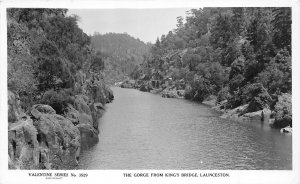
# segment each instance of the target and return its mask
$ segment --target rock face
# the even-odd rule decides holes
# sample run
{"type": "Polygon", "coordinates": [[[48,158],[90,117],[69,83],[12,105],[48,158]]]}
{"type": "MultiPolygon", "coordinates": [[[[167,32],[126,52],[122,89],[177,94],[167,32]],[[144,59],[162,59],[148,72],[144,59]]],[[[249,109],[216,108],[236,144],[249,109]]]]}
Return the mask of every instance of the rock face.
{"type": "Polygon", "coordinates": [[[107,96],[107,100],[106,103],[109,103],[114,100],[114,98],[113,91],[111,89],[107,88],[106,88],[105,92],[106,98],[107,96]]]}
{"type": "Polygon", "coordinates": [[[184,90],[168,89],[167,87],[166,89],[162,91],[162,97],[167,98],[184,98],[184,90]]]}
{"type": "Polygon", "coordinates": [[[85,148],[89,147],[93,145],[99,141],[98,134],[99,133],[98,128],[98,122],[100,118],[104,112],[104,106],[100,103],[96,103],[88,105],[88,101],[83,100],[85,97],[80,95],[76,95],[76,97],[75,101],[78,102],[75,106],[75,108],[69,104],[68,111],[66,114],[67,119],[68,119],[73,122],[73,123],[80,132],[81,140],[80,138],[81,145],[85,148]],[[99,105],[101,104],[102,109],[98,109],[99,105]]]}
{"type": "Polygon", "coordinates": [[[212,95],[211,95],[205,99],[202,103],[203,104],[210,106],[214,106],[216,104],[217,98],[216,96],[212,95]]]}
{"type": "Polygon", "coordinates": [[[9,134],[8,142],[10,162],[9,168],[14,169],[62,169],[60,168],[69,169],[77,165],[80,148],[80,131],[75,127],[71,121],[60,115],[56,114],[54,109],[48,105],[38,104],[32,107],[30,113],[33,119],[21,119],[13,123],[9,123],[8,135],[9,134]]]}
{"type": "Polygon", "coordinates": [[[292,127],[288,126],[286,127],[281,129],[280,132],[283,133],[290,133],[291,135],[292,131],[292,127]]]}
{"type": "MultiPolygon", "coordinates": [[[[265,108],[261,110],[253,112],[250,112],[246,113],[249,106],[250,105],[247,104],[243,105],[233,109],[225,111],[221,118],[237,120],[236,121],[254,120],[263,121],[269,119],[269,118],[271,114],[271,110],[267,108],[265,108]]],[[[216,109],[218,108],[213,108],[216,109]]]]}
{"type": "Polygon", "coordinates": [[[248,118],[250,120],[259,120],[263,121],[269,118],[271,114],[271,110],[267,108],[263,108],[265,109],[254,112],[247,113],[243,114],[243,117],[248,118]]]}
{"type": "Polygon", "coordinates": [[[28,120],[20,120],[14,123],[9,123],[8,136],[8,154],[10,162],[9,163],[9,169],[35,169],[39,168],[40,154],[39,144],[37,140],[37,131],[33,124],[32,120],[30,119],[26,119],[28,120]]]}
{"type": "Polygon", "coordinates": [[[22,111],[20,107],[20,103],[18,95],[16,95],[10,91],[8,91],[8,121],[10,122],[14,122],[20,119],[21,118],[26,116],[24,112],[22,111]]]}
{"type": "Polygon", "coordinates": [[[80,135],[79,130],[75,127],[71,121],[60,115],[56,114],[54,109],[47,105],[38,104],[33,106],[31,110],[31,114],[33,117],[33,124],[38,132],[36,137],[39,144],[40,156],[39,161],[39,168],[44,169],[57,169],[75,166],[77,163],[77,159],[80,148],[80,135]]]}
{"type": "Polygon", "coordinates": [[[226,111],[221,117],[222,118],[231,119],[235,120],[242,119],[241,117],[240,119],[240,113],[241,113],[247,109],[248,105],[247,103],[246,105],[240,106],[236,108],[226,111]]]}
{"type": "MultiPolygon", "coordinates": [[[[73,169],[78,163],[80,150],[91,146],[99,141],[98,134],[99,134],[98,125],[99,121],[105,110],[104,104],[112,101],[114,97],[112,91],[98,82],[90,83],[86,91],[86,95],[74,95],[74,104],[68,104],[67,111],[60,115],[49,105],[41,104],[37,104],[31,107],[28,115],[25,114],[20,107],[20,103],[17,95],[9,91],[8,94],[8,115],[9,119],[8,140],[9,169],[73,169]]],[[[83,83],[83,86],[88,84],[83,83]]]]}

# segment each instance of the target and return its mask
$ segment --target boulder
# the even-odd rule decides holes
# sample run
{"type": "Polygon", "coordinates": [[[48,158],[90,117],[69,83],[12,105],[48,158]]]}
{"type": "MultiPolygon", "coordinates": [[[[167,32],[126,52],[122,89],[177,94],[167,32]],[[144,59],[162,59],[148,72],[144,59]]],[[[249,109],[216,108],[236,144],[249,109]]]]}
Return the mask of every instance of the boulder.
{"type": "Polygon", "coordinates": [[[87,124],[93,126],[93,119],[91,115],[88,115],[84,113],[78,113],[77,116],[79,123],[80,124],[87,124]]]}
{"type": "Polygon", "coordinates": [[[30,114],[31,112],[31,114],[34,118],[38,119],[44,114],[56,114],[56,112],[51,106],[43,104],[37,104],[31,107],[31,109],[30,114]]]}
{"type": "MultiPolygon", "coordinates": [[[[245,113],[250,105],[246,104],[230,110],[225,111],[221,118],[224,118],[231,119],[239,121],[252,120],[262,121],[270,119],[271,111],[270,109],[266,108],[263,109],[258,111],[245,113]]],[[[212,108],[216,110],[221,110],[220,106],[218,106],[216,107],[212,108]]],[[[225,100],[223,104],[226,103],[225,100]]]]}
{"type": "Polygon", "coordinates": [[[248,107],[248,104],[247,104],[240,106],[233,109],[228,110],[220,117],[222,118],[229,119],[238,120],[241,113],[245,111],[245,109],[249,108],[248,107]]]}
{"type": "Polygon", "coordinates": [[[286,127],[281,129],[280,132],[283,133],[292,133],[292,127],[288,126],[286,127]]]}
{"type": "Polygon", "coordinates": [[[217,105],[213,106],[212,109],[218,111],[224,112],[225,111],[225,107],[228,101],[227,100],[223,100],[223,101],[217,103],[217,105]]]}
{"type": "Polygon", "coordinates": [[[262,111],[255,111],[257,112],[253,112],[247,113],[243,115],[244,117],[249,119],[250,120],[264,120],[262,119],[263,115],[262,117],[262,111]]]}
{"type": "Polygon", "coordinates": [[[99,103],[94,103],[93,105],[93,109],[96,110],[102,110],[100,109],[104,110],[105,110],[105,109],[103,104],[98,102],[99,103]]]}
{"type": "Polygon", "coordinates": [[[9,123],[8,134],[8,147],[9,165],[9,169],[37,169],[39,165],[39,144],[37,140],[37,131],[35,127],[34,128],[33,123],[31,119],[28,119],[24,120],[19,120],[18,122],[14,123],[9,123]]]}
{"type": "Polygon", "coordinates": [[[17,121],[22,118],[26,118],[26,114],[22,111],[20,104],[19,96],[8,90],[8,121],[12,123],[17,121]]]}
{"type": "Polygon", "coordinates": [[[94,103],[93,106],[92,113],[93,127],[97,130],[98,130],[99,120],[103,115],[105,110],[104,106],[100,103],[94,103]]]}
{"type": "Polygon", "coordinates": [[[264,121],[267,120],[269,120],[272,112],[271,111],[269,108],[264,108],[262,111],[262,117],[264,121]]]}
{"type": "Polygon", "coordinates": [[[35,129],[37,133],[35,137],[38,144],[39,159],[38,169],[64,169],[73,168],[77,165],[80,147],[80,133],[79,131],[70,120],[60,115],[56,114],[54,109],[47,105],[37,104],[32,107],[30,113],[34,119],[33,124],[35,129]]]}
{"type": "MultiPolygon", "coordinates": [[[[99,141],[98,134],[98,121],[93,120],[97,118],[97,112],[98,111],[94,110],[94,104],[90,104],[91,112],[91,114],[87,114],[83,112],[78,111],[70,105],[69,104],[68,110],[66,114],[67,119],[71,120],[72,122],[78,129],[80,133],[81,141],[80,139],[81,148],[85,149],[93,145],[99,141]]],[[[96,103],[96,107],[101,106],[97,103],[96,103]]],[[[101,103],[102,107],[104,108],[101,103]]]]}
{"type": "Polygon", "coordinates": [[[105,84],[100,81],[97,81],[89,85],[88,90],[88,97],[94,102],[107,103],[108,99],[106,95],[105,94],[106,90],[104,89],[106,88],[105,84]]]}
{"type": "Polygon", "coordinates": [[[217,96],[213,95],[211,95],[207,97],[202,103],[203,104],[210,106],[214,106],[216,104],[217,96]]]}
{"type": "Polygon", "coordinates": [[[114,101],[114,97],[113,92],[110,88],[106,88],[105,90],[105,94],[108,100],[107,103],[110,103],[113,99],[114,101]]]}
{"type": "Polygon", "coordinates": [[[78,124],[76,127],[79,129],[81,138],[81,143],[82,149],[86,149],[92,146],[98,142],[99,140],[98,134],[99,132],[92,126],[88,124],[78,124]]]}
{"type": "Polygon", "coordinates": [[[183,98],[184,92],[184,90],[169,89],[165,89],[164,91],[163,89],[162,96],[162,97],[167,98],[183,98]]]}
{"type": "Polygon", "coordinates": [[[78,156],[78,151],[80,148],[80,134],[79,130],[75,127],[71,121],[64,117],[60,115],[54,114],[43,114],[40,118],[33,123],[38,131],[37,137],[37,141],[39,142],[40,151],[41,157],[42,155],[40,166],[42,168],[50,169],[69,168],[73,168],[77,164],[78,156]]]}
{"type": "Polygon", "coordinates": [[[67,111],[65,113],[65,117],[71,121],[75,126],[78,124],[79,124],[79,120],[78,116],[79,118],[79,113],[72,105],[68,104],[67,111]]]}
{"type": "Polygon", "coordinates": [[[87,96],[83,95],[75,95],[74,106],[75,109],[81,113],[85,113],[89,115],[91,114],[91,111],[88,105],[89,99],[87,96]]]}

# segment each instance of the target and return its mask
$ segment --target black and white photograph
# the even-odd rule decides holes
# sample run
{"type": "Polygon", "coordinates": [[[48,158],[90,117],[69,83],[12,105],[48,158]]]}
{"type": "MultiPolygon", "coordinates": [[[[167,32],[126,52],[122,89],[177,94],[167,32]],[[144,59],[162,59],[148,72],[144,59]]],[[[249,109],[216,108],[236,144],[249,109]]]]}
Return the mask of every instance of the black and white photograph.
{"type": "MultiPolygon", "coordinates": [[[[299,81],[291,76],[297,71],[293,67],[295,62],[292,36],[294,24],[293,20],[294,9],[291,5],[281,6],[271,3],[266,6],[205,6],[200,3],[195,6],[160,6],[157,1],[155,7],[109,7],[101,8],[101,2],[98,7],[14,6],[2,8],[6,23],[0,26],[6,26],[4,36],[6,61],[1,60],[5,73],[1,79],[5,84],[1,98],[7,119],[2,117],[1,127],[8,134],[2,134],[0,139],[5,139],[6,145],[0,148],[7,160],[1,160],[1,164],[10,172],[18,171],[25,172],[27,177],[48,171],[51,177],[55,174],[60,182],[73,171],[84,171],[79,176],[88,177],[89,172],[121,171],[119,177],[126,181],[126,177],[160,178],[193,177],[195,183],[200,183],[204,172],[213,174],[217,170],[217,177],[230,177],[229,171],[274,171],[290,173],[289,183],[298,183],[300,178],[293,175],[295,169],[299,171],[299,141],[292,137],[300,133],[293,127],[300,125],[295,119],[294,87],[299,87],[299,81]],[[59,176],[55,171],[70,171],[59,176]]],[[[146,183],[157,183],[150,178],[146,183]]],[[[48,178],[41,180],[47,182],[48,178]]],[[[166,183],[172,183],[171,179],[166,183]]]]}

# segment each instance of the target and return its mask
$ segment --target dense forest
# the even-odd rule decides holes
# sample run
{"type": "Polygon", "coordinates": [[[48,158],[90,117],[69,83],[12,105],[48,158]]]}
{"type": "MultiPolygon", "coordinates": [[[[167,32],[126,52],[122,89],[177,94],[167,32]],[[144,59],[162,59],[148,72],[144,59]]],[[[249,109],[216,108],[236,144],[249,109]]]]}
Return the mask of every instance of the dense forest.
{"type": "Polygon", "coordinates": [[[78,162],[81,147],[88,146],[98,141],[98,122],[105,109],[104,105],[113,99],[113,93],[105,83],[103,74],[104,62],[101,56],[91,46],[91,38],[78,27],[76,16],[67,16],[67,9],[14,9],[7,9],[7,25],[8,69],[7,73],[8,91],[8,120],[9,124],[8,137],[9,168],[14,169],[60,169],[73,168],[78,162]]]}
{"type": "Polygon", "coordinates": [[[105,65],[104,72],[105,78],[108,84],[112,84],[126,79],[126,77],[134,71],[144,60],[144,55],[149,52],[150,46],[149,44],[146,44],[138,39],[136,39],[125,33],[122,34],[118,33],[109,33],[102,35],[96,32],[91,38],[91,43],[92,47],[96,50],[98,54],[102,56],[105,65]]]}
{"type": "Polygon", "coordinates": [[[85,74],[87,78],[94,74],[103,79],[101,72],[104,67],[104,62],[99,54],[90,46],[91,38],[84,33],[78,26],[76,16],[66,16],[67,9],[8,9],[8,89],[17,93],[20,97],[22,108],[27,109],[31,105],[37,102],[41,102],[54,105],[50,99],[56,98],[62,100],[61,105],[56,110],[60,112],[64,111],[65,100],[67,100],[70,93],[81,93],[83,89],[80,89],[79,82],[80,75],[85,74]]]}
{"type": "Polygon", "coordinates": [[[274,121],[273,126],[277,128],[292,126],[292,99],[291,36],[291,8],[209,8],[191,9],[186,16],[177,18],[177,28],[158,38],[154,44],[147,44],[126,34],[114,33],[87,35],[78,27],[78,16],[67,16],[67,9],[39,9],[13,8],[7,10],[7,56],[8,110],[8,137],[9,169],[63,169],[74,168],[78,162],[80,149],[98,141],[98,121],[105,110],[105,104],[111,102],[114,97],[108,85],[123,81],[120,87],[129,87],[160,94],[165,97],[183,98],[201,103],[213,99],[215,107],[224,113],[232,112],[242,117],[257,112],[262,116],[269,111],[271,117],[274,121]]]}
{"type": "Polygon", "coordinates": [[[152,47],[143,64],[131,73],[131,77],[136,80],[136,84],[132,84],[144,91],[149,91],[155,88],[152,82],[157,80],[164,96],[171,97],[183,96],[187,99],[202,102],[210,96],[216,96],[216,104],[222,109],[233,109],[243,105],[248,104],[238,115],[261,110],[265,108],[273,110],[276,121],[274,125],[280,127],[291,125],[291,94],[292,90],[291,65],[291,8],[201,8],[188,11],[184,21],[183,17],[177,17],[177,28],[160,37],[152,47]]]}

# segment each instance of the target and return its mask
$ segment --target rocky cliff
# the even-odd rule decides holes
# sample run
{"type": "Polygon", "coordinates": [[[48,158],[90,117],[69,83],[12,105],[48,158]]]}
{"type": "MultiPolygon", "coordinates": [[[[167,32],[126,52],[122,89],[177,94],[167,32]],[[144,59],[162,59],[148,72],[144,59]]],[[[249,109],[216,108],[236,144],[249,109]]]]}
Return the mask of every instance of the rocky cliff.
{"type": "Polygon", "coordinates": [[[66,112],[63,114],[58,114],[51,106],[44,104],[34,104],[29,111],[25,113],[21,108],[18,95],[8,90],[8,145],[9,169],[71,169],[78,165],[80,149],[88,147],[98,142],[98,123],[105,109],[104,104],[113,101],[113,93],[99,80],[95,80],[91,81],[87,80],[80,85],[82,89],[86,89],[85,93],[73,96],[73,103],[68,105],[66,112]],[[90,89],[86,86],[89,85],[90,89]]]}

